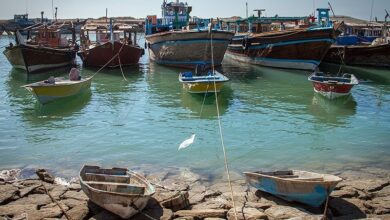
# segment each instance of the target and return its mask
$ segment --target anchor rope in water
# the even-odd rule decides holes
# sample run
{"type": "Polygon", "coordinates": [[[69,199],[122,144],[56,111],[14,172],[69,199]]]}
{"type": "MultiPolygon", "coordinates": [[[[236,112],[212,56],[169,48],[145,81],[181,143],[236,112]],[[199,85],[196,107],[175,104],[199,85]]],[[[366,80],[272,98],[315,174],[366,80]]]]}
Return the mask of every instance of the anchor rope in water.
{"type": "MultiPolygon", "coordinates": [[[[228,163],[227,156],[224,143],[223,134],[222,129],[220,116],[219,109],[217,93],[216,87],[216,83],[215,79],[213,80],[214,86],[214,91],[216,103],[216,107],[217,113],[218,122],[220,137],[222,147],[224,156],[224,162],[228,180],[229,186],[231,193],[231,197],[234,211],[235,219],[237,220],[237,213],[234,199],[234,195],[231,182],[230,173],[228,163]]],[[[214,60],[213,51],[213,43],[212,32],[212,28],[210,28],[210,37],[211,53],[212,71],[215,76],[214,60]]]]}

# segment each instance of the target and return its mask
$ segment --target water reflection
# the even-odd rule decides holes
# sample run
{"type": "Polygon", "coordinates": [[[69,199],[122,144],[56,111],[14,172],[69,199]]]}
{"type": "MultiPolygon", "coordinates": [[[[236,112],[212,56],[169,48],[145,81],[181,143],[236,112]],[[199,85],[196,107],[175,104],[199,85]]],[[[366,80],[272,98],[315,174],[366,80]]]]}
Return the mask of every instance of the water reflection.
{"type": "Polygon", "coordinates": [[[330,100],[324,97],[319,94],[315,93],[309,106],[309,112],[317,119],[319,123],[334,126],[340,126],[346,124],[348,118],[356,114],[357,103],[352,95],[345,97],[337,98],[339,99],[330,100]]]}
{"type": "MultiPolygon", "coordinates": [[[[207,95],[199,94],[192,94],[183,89],[181,95],[181,103],[183,107],[190,110],[193,116],[203,118],[213,118],[217,116],[216,100],[214,94],[205,94],[207,95]]],[[[224,85],[224,86],[221,90],[217,95],[219,111],[220,116],[221,115],[225,114],[229,107],[230,103],[233,98],[233,91],[228,85],[224,85]]]]}

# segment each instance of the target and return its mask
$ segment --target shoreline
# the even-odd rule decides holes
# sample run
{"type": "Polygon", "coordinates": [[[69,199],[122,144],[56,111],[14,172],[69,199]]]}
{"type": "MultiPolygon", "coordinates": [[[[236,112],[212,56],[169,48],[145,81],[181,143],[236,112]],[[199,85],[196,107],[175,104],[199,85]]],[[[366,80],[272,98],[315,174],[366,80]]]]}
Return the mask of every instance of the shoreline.
{"type": "MultiPolygon", "coordinates": [[[[230,191],[227,182],[222,179],[212,181],[186,168],[176,169],[171,168],[152,173],[140,172],[151,182],[156,185],[156,192],[146,208],[142,212],[156,219],[203,219],[207,218],[228,219],[234,219],[234,210],[232,204],[230,191]]],[[[375,219],[390,219],[390,171],[378,168],[365,168],[358,171],[344,171],[337,175],[343,178],[332,193],[329,200],[327,214],[330,219],[362,219],[366,218],[375,219]]],[[[232,182],[235,205],[238,212],[238,219],[321,219],[324,207],[314,208],[296,203],[287,202],[271,195],[257,190],[247,185],[244,178],[234,178],[232,182]]],[[[29,216],[29,219],[41,219],[45,218],[58,219],[67,219],[60,208],[45,194],[40,180],[26,179],[7,182],[0,180],[0,219],[10,219],[5,216],[12,217],[11,219],[23,219],[22,214],[29,216]]],[[[49,192],[61,205],[63,209],[73,219],[121,219],[116,216],[91,203],[81,189],[77,179],[70,184],[66,185],[44,183],[49,192]]],[[[138,214],[131,219],[148,219],[142,214],[138,214]]]]}

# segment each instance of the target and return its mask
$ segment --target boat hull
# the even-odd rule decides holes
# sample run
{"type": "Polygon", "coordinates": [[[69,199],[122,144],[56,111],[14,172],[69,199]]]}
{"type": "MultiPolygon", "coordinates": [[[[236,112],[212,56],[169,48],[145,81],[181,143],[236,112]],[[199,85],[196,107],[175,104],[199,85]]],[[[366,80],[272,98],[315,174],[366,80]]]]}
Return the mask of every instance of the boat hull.
{"type": "Polygon", "coordinates": [[[27,85],[25,86],[36,98],[41,104],[46,104],[55,100],[73,96],[77,95],[89,89],[91,85],[92,77],[90,77],[85,79],[78,82],[79,81],[72,81],[78,83],[70,84],[64,84],[62,85],[58,83],[56,84],[49,84],[42,82],[36,83],[35,85],[33,84],[27,85]]]}
{"type": "Polygon", "coordinates": [[[137,46],[127,45],[122,46],[123,44],[119,42],[114,42],[114,45],[110,42],[106,42],[106,43],[93,47],[78,52],[78,56],[82,59],[84,66],[91,67],[101,67],[105,65],[109,68],[115,68],[121,65],[125,66],[134,65],[138,64],[139,60],[143,53],[143,49],[137,46]],[[114,58],[110,63],[109,61],[119,52],[118,58],[114,58]]]}
{"type": "Polygon", "coordinates": [[[220,92],[221,88],[223,87],[223,83],[215,83],[214,85],[214,82],[205,82],[201,83],[183,83],[183,88],[187,90],[188,92],[193,93],[209,93],[220,92]]]}
{"type": "Polygon", "coordinates": [[[323,28],[325,29],[283,31],[279,32],[261,34],[239,35],[234,37],[231,44],[229,44],[227,51],[227,56],[235,60],[247,63],[271,67],[294,69],[314,70],[319,65],[334,40],[334,30],[330,28],[323,28]]]}
{"type": "Polygon", "coordinates": [[[279,178],[272,176],[261,175],[257,173],[245,173],[247,183],[252,186],[260,190],[274,195],[283,199],[287,201],[294,201],[298,202],[315,207],[318,207],[323,204],[328,196],[335,187],[341,180],[340,178],[336,177],[332,180],[326,181],[315,181],[295,180],[279,178]]]}
{"type": "Polygon", "coordinates": [[[234,35],[232,32],[224,31],[212,31],[213,57],[211,51],[211,34],[206,30],[199,31],[171,31],[145,36],[148,44],[150,59],[159,64],[178,67],[189,68],[193,68],[199,65],[204,65],[209,68],[212,64],[212,58],[214,61],[214,66],[222,65],[221,64],[229,42],[234,35]]]}
{"type": "Polygon", "coordinates": [[[386,67],[390,67],[390,44],[381,44],[383,45],[369,46],[342,46],[332,45],[332,46],[327,53],[324,59],[324,63],[325,62],[340,64],[352,65],[361,66],[367,66],[386,67]]]}
{"type": "Polygon", "coordinates": [[[29,73],[35,73],[46,70],[62,67],[69,66],[74,63],[75,56],[76,52],[72,49],[58,49],[46,47],[33,46],[25,45],[18,45],[11,47],[7,47],[3,53],[14,68],[22,69],[27,71],[29,73]]]}
{"type": "Polygon", "coordinates": [[[350,95],[350,92],[353,86],[354,85],[343,85],[329,84],[325,83],[313,82],[314,91],[317,93],[321,94],[321,95],[326,97],[329,99],[334,99],[350,95]]]}
{"type": "Polygon", "coordinates": [[[124,219],[128,219],[143,210],[146,206],[151,196],[155,191],[153,186],[143,177],[135,173],[122,168],[104,169],[100,169],[100,167],[92,166],[84,166],[80,173],[80,184],[82,189],[92,202],[124,219]],[[95,175],[91,180],[87,175],[95,175]],[[129,182],[130,182],[137,185],[130,185],[129,182]],[[99,172],[97,174],[93,171],[99,172]],[[94,183],[96,187],[93,187],[94,183]],[[103,185],[107,184],[107,186],[103,185]]]}

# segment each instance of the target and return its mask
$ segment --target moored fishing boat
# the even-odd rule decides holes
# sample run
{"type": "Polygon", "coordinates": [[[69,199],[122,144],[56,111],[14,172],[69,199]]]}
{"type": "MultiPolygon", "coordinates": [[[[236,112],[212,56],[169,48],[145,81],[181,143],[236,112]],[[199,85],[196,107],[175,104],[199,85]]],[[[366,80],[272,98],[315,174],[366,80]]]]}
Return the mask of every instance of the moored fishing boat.
{"type": "Polygon", "coordinates": [[[349,74],[345,73],[341,76],[334,76],[320,72],[315,72],[309,76],[307,79],[313,83],[314,91],[330,99],[333,99],[349,95],[351,90],[353,86],[358,84],[358,80],[353,74],[349,74]]]}
{"type": "MultiPolygon", "coordinates": [[[[27,40],[23,39],[19,31],[16,32],[16,45],[10,44],[3,52],[13,67],[25,70],[29,73],[33,73],[45,70],[68,66],[73,65],[76,53],[78,47],[75,42],[75,34],[72,35],[73,39],[69,41],[65,38],[61,36],[61,29],[66,27],[66,24],[56,25],[36,24],[23,30],[27,32],[27,40]],[[34,35],[36,37],[30,37],[34,35]]],[[[69,28],[73,31],[75,29],[69,28]]]]}
{"type": "Polygon", "coordinates": [[[22,86],[31,92],[41,104],[45,104],[58,99],[74,96],[83,92],[89,89],[91,85],[92,77],[84,78],[74,81],[62,78],[54,78],[47,80],[41,81],[22,86]]]}
{"type": "Polygon", "coordinates": [[[210,71],[207,75],[199,76],[194,76],[192,72],[184,72],[179,74],[179,81],[183,84],[183,88],[185,88],[188,92],[193,93],[209,93],[220,92],[221,88],[222,88],[224,83],[228,81],[230,79],[217,71],[213,71],[215,72],[213,73],[210,71]]]}
{"type": "Polygon", "coordinates": [[[339,177],[328,174],[320,174],[311,172],[294,170],[287,171],[263,172],[244,172],[248,184],[260,190],[274,195],[288,201],[294,201],[306,204],[315,207],[322,205],[338,183],[343,180],[339,177]]]}
{"type": "Polygon", "coordinates": [[[321,25],[307,27],[293,28],[288,30],[284,29],[284,24],[280,25],[282,30],[277,30],[264,31],[267,27],[271,27],[274,20],[288,21],[295,20],[296,23],[301,18],[279,17],[273,17],[269,18],[261,17],[248,19],[242,22],[249,22],[250,31],[254,30],[258,33],[238,33],[232,40],[227,49],[227,56],[235,60],[248,63],[271,67],[298,69],[313,70],[318,66],[333,42],[334,42],[335,32],[329,19],[329,9],[317,9],[319,12],[319,21],[321,21],[321,25]],[[256,23],[257,28],[250,28],[256,23]]]}
{"type": "Polygon", "coordinates": [[[137,43],[137,29],[129,25],[123,24],[113,24],[111,19],[110,24],[106,23],[89,23],[82,27],[80,35],[81,45],[78,55],[82,60],[84,66],[99,67],[107,66],[109,68],[115,68],[121,65],[125,66],[138,64],[140,57],[143,55],[144,51],[137,43]],[[89,35],[96,35],[96,40],[91,40],[89,35]]]}
{"type": "Polygon", "coordinates": [[[140,175],[125,168],[121,168],[103,169],[97,166],[91,166],[85,165],[80,172],[80,184],[82,189],[92,202],[109,211],[123,218],[127,219],[143,210],[147,204],[150,197],[154,194],[155,190],[153,186],[149,183],[147,179],[140,175]]]}
{"type": "Polygon", "coordinates": [[[214,66],[222,65],[221,64],[229,42],[234,34],[233,32],[220,30],[217,23],[211,30],[207,27],[213,23],[211,19],[198,19],[191,22],[189,20],[192,7],[178,1],[168,3],[164,0],[162,7],[163,18],[159,19],[155,16],[149,16],[146,21],[145,32],[146,43],[149,49],[150,59],[159,64],[178,67],[189,68],[193,68],[197,65],[205,65],[209,67],[212,65],[210,61],[211,57],[210,39],[212,34],[214,43],[213,47],[214,53],[214,66]],[[190,26],[195,28],[191,29],[190,26]]]}

